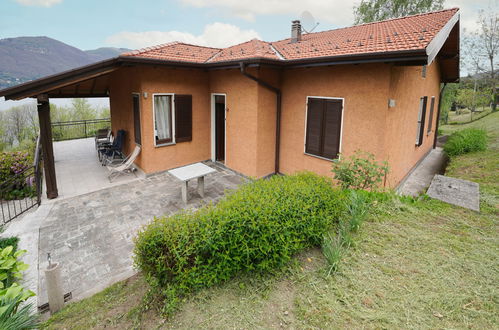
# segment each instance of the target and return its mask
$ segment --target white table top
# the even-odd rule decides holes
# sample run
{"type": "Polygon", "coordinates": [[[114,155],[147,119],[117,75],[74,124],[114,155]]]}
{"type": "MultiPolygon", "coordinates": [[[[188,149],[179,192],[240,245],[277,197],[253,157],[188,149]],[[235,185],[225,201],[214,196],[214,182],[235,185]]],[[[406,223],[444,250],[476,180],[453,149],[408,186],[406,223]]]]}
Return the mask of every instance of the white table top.
{"type": "Polygon", "coordinates": [[[216,172],[216,170],[204,164],[200,163],[196,163],[194,164],[185,166],[170,170],[168,172],[177,178],[182,181],[186,181],[200,177],[204,176],[211,173],[216,172]]]}

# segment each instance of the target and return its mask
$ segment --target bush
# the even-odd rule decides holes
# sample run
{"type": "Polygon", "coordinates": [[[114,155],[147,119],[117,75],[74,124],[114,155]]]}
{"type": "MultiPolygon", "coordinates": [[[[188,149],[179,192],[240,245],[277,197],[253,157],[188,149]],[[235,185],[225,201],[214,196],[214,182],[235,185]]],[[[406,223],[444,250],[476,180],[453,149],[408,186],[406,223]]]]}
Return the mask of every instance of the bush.
{"type": "Polygon", "coordinates": [[[332,171],[336,180],[338,180],[343,189],[373,189],[380,185],[387,174],[389,170],[387,162],[379,163],[375,160],[374,155],[370,153],[357,151],[350,158],[333,163],[332,171]]]}
{"type": "Polygon", "coordinates": [[[0,238],[0,251],[7,247],[8,246],[13,246],[13,250],[14,252],[17,251],[17,250],[19,239],[18,237],[10,237],[6,238],[0,238]]]}
{"type": "Polygon", "coordinates": [[[486,149],[487,145],[487,138],[486,131],[482,129],[469,128],[453,132],[444,146],[444,150],[448,156],[455,156],[467,153],[478,151],[482,151],[486,149]]]}
{"type": "Polygon", "coordinates": [[[23,175],[16,176],[32,165],[33,157],[29,152],[17,151],[15,152],[0,152],[0,182],[10,182],[9,189],[6,191],[2,191],[0,195],[0,199],[21,199],[25,197],[32,196],[35,192],[33,185],[34,178],[29,176],[23,175]]]}
{"type": "Polygon", "coordinates": [[[161,291],[167,302],[164,311],[168,313],[174,310],[178,296],[196,289],[213,285],[227,280],[242,272],[254,271],[261,272],[271,272],[288,263],[294,254],[307,247],[320,245],[323,237],[336,222],[345,209],[345,193],[332,187],[331,180],[308,173],[289,176],[275,176],[267,180],[259,180],[242,185],[238,190],[230,193],[216,205],[209,205],[195,212],[178,214],[170,217],[158,218],[139,233],[135,241],[135,265],[143,271],[152,287],[157,291],[161,291]]]}

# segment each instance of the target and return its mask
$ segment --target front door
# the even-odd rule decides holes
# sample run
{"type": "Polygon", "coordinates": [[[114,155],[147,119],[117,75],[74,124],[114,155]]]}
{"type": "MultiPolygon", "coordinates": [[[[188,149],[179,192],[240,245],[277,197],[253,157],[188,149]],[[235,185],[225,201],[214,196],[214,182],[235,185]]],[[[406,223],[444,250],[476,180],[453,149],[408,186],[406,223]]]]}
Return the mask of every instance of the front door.
{"type": "Polygon", "coordinates": [[[215,157],[216,161],[225,161],[225,96],[221,95],[215,95],[215,157]]]}

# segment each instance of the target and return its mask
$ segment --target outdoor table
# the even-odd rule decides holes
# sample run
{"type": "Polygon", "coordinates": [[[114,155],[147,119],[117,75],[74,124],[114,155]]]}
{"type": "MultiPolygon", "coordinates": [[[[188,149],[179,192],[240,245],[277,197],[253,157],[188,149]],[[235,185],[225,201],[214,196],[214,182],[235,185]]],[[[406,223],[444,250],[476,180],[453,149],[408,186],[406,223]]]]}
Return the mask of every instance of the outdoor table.
{"type": "Polygon", "coordinates": [[[200,163],[196,163],[189,165],[185,166],[174,169],[167,171],[173,176],[182,181],[182,187],[181,185],[182,195],[182,199],[186,204],[188,200],[188,181],[197,178],[198,184],[197,188],[199,193],[201,197],[204,197],[204,177],[208,174],[216,172],[216,170],[204,164],[200,163]]]}

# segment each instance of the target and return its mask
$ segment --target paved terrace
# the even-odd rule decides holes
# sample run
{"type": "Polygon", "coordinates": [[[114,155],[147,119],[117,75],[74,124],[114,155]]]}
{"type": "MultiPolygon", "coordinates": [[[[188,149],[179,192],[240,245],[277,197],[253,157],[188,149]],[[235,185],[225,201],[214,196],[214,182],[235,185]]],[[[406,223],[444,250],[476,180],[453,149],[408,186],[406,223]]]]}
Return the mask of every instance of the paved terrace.
{"type": "Polygon", "coordinates": [[[39,208],[21,219],[11,222],[3,236],[16,235],[21,238],[20,248],[29,250],[23,260],[31,266],[25,274],[25,285],[37,293],[36,302],[39,306],[47,302],[44,269],[48,266],[47,253],[51,253],[53,262],[61,262],[64,293],[72,292],[73,300],[84,298],[134,274],[132,258],[133,238],[139,229],[157,216],[173,214],[185,208],[196,209],[207,203],[218,201],[227,189],[234,189],[244,181],[243,177],[216,163],[204,162],[218,171],[205,177],[205,197],[201,199],[196,189],[196,181],[190,182],[189,192],[190,198],[186,206],[181,200],[181,183],[167,172],[147,177],[126,176],[112,185],[107,179],[107,170],[99,164],[93,144],[93,140],[86,139],[55,143],[56,173],[59,187],[60,197],[51,201],[44,200],[39,208]]]}

